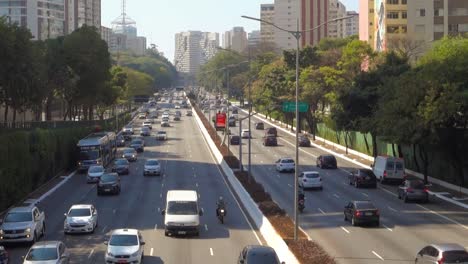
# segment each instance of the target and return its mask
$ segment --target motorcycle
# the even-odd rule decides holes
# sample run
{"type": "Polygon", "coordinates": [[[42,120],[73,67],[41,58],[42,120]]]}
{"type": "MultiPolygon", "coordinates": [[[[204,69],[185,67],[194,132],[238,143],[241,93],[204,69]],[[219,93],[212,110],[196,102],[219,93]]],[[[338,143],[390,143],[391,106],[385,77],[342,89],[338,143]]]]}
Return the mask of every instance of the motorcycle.
{"type": "Polygon", "coordinates": [[[305,207],[305,201],[304,199],[300,199],[299,201],[298,199],[298,209],[300,213],[302,213],[305,207]]]}
{"type": "Polygon", "coordinates": [[[218,211],[218,218],[219,220],[223,225],[224,221],[225,213],[226,213],[224,208],[219,208],[218,211]]]}

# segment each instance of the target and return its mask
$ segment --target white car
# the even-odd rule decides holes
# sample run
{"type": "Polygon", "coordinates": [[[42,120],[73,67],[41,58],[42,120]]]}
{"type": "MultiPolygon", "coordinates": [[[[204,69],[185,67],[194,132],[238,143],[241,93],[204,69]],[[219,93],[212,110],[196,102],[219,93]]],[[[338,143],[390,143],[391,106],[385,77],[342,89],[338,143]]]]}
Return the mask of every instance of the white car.
{"type": "Polygon", "coordinates": [[[282,158],[277,160],[276,163],[276,170],[280,172],[287,171],[293,172],[295,169],[295,163],[293,159],[291,158],[289,158],[285,157],[287,158],[282,158]]]}
{"type": "Polygon", "coordinates": [[[156,137],[158,140],[165,140],[167,139],[167,135],[166,131],[158,131],[156,137]]]}
{"type": "Polygon", "coordinates": [[[323,189],[322,180],[321,176],[320,176],[319,172],[315,171],[306,171],[301,173],[298,177],[299,186],[305,189],[308,188],[317,188],[321,190],[323,189]]]}
{"type": "Polygon", "coordinates": [[[70,255],[68,250],[66,246],[63,242],[59,241],[40,241],[42,242],[37,242],[30,248],[28,252],[24,258],[23,264],[35,264],[33,263],[42,264],[69,264],[70,255]]]}
{"type": "Polygon", "coordinates": [[[125,126],[122,131],[123,133],[124,134],[128,134],[126,135],[130,134],[134,134],[133,127],[129,125],[127,126],[125,126]]]}
{"type": "Polygon", "coordinates": [[[175,109],[180,109],[181,108],[180,105],[175,105],[175,109]]]}
{"type": "Polygon", "coordinates": [[[148,159],[144,165],[144,172],[143,174],[144,176],[149,175],[158,175],[158,177],[161,173],[161,171],[160,162],[156,159],[148,159]]]}
{"type": "Polygon", "coordinates": [[[104,242],[107,246],[105,257],[105,263],[133,263],[137,264],[141,263],[144,255],[144,247],[145,243],[141,234],[137,229],[117,229],[113,230],[109,241],[104,242]]]}
{"type": "Polygon", "coordinates": [[[241,137],[244,138],[250,138],[251,136],[250,131],[247,129],[243,129],[241,133],[241,137]]]}
{"type": "Polygon", "coordinates": [[[142,126],[145,127],[149,127],[147,128],[152,129],[152,122],[150,120],[146,120],[144,121],[142,126]]]}
{"type": "Polygon", "coordinates": [[[93,165],[89,167],[87,174],[87,183],[95,183],[99,181],[100,177],[104,174],[105,170],[103,166],[99,165],[93,165]]]}
{"type": "Polygon", "coordinates": [[[64,234],[71,233],[93,233],[98,224],[98,214],[97,210],[93,205],[89,204],[79,204],[77,205],[72,205],[68,212],[64,214],[66,218],[64,222],[64,234]]]}
{"type": "Polygon", "coordinates": [[[169,114],[163,113],[162,118],[162,119],[169,118],[169,114]]]}

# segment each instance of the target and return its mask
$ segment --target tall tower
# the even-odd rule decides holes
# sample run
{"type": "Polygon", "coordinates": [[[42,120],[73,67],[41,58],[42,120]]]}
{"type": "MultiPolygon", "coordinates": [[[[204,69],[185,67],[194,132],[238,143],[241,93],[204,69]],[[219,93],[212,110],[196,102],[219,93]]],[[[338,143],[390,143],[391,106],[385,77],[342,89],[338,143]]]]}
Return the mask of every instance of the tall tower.
{"type": "Polygon", "coordinates": [[[121,7],[121,15],[115,19],[112,23],[113,32],[116,34],[122,34],[127,36],[128,37],[136,37],[137,35],[136,22],[128,16],[127,17],[126,10],[126,0],[122,0],[121,7]]]}

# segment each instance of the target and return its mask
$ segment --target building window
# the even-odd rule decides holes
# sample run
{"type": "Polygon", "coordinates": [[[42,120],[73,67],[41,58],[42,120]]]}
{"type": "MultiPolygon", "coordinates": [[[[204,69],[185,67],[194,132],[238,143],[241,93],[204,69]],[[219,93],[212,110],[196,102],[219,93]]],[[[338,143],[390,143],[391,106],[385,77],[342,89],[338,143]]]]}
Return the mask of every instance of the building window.
{"type": "Polygon", "coordinates": [[[387,19],[398,19],[399,17],[399,13],[397,12],[387,12],[387,19]]]}
{"type": "Polygon", "coordinates": [[[453,8],[449,9],[448,15],[451,16],[467,16],[468,14],[468,9],[466,8],[453,8]]]}
{"type": "Polygon", "coordinates": [[[369,13],[374,13],[374,9],[372,7],[370,10],[369,8],[369,13]]]}
{"type": "Polygon", "coordinates": [[[435,9],[434,12],[434,16],[438,17],[439,16],[443,16],[444,10],[442,9],[435,9]]]}
{"type": "Polygon", "coordinates": [[[417,9],[417,13],[416,16],[423,17],[425,17],[425,9],[419,9],[418,11],[417,9]]]}
{"type": "Polygon", "coordinates": [[[402,17],[403,19],[407,19],[407,11],[402,11],[402,17]]]}
{"type": "Polygon", "coordinates": [[[398,33],[399,31],[399,26],[387,26],[387,33],[398,33]]]}
{"type": "Polygon", "coordinates": [[[400,32],[398,33],[403,33],[403,34],[407,33],[407,26],[401,26],[400,32]]]}
{"type": "Polygon", "coordinates": [[[457,25],[459,26],[458,28],[459,32],[468,32],[468,24],[461,24],[457,25]]]}
{"type": "Polygon", "coordinates": [[[394,5],[398,5],[399,4],[399,0],[387,0],[387,2],[386,0],[387,4],[394,5]]]}
{"type": "Polygon", "coordinates": [[[448,28],[449,33],[457,33],[459,32],[459,28],[458,26],[460,25],[456,24],[450,24],[449,23],[448,28]]]}
{"type": "Polygon", "coordinates": [[[402,0],[402,5],[406,5],[407,4],[407,0],[402,0]]]}

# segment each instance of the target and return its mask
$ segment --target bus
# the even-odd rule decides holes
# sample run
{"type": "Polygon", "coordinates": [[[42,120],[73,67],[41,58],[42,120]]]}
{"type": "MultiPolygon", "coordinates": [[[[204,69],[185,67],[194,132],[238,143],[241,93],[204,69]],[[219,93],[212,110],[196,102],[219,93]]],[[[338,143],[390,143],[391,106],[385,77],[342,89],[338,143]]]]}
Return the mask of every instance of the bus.
{"type": "Polygon", "coordinates": [[[77,146],[79,154],[78,157],[78,171],[81,172],[87,171],[88,167],[92,165],[99,165],[106,166],[115,158],[117,151],[117,147],[116,134],[113,132],[97,132],[89,135],[78,142],[77,146]]]}

